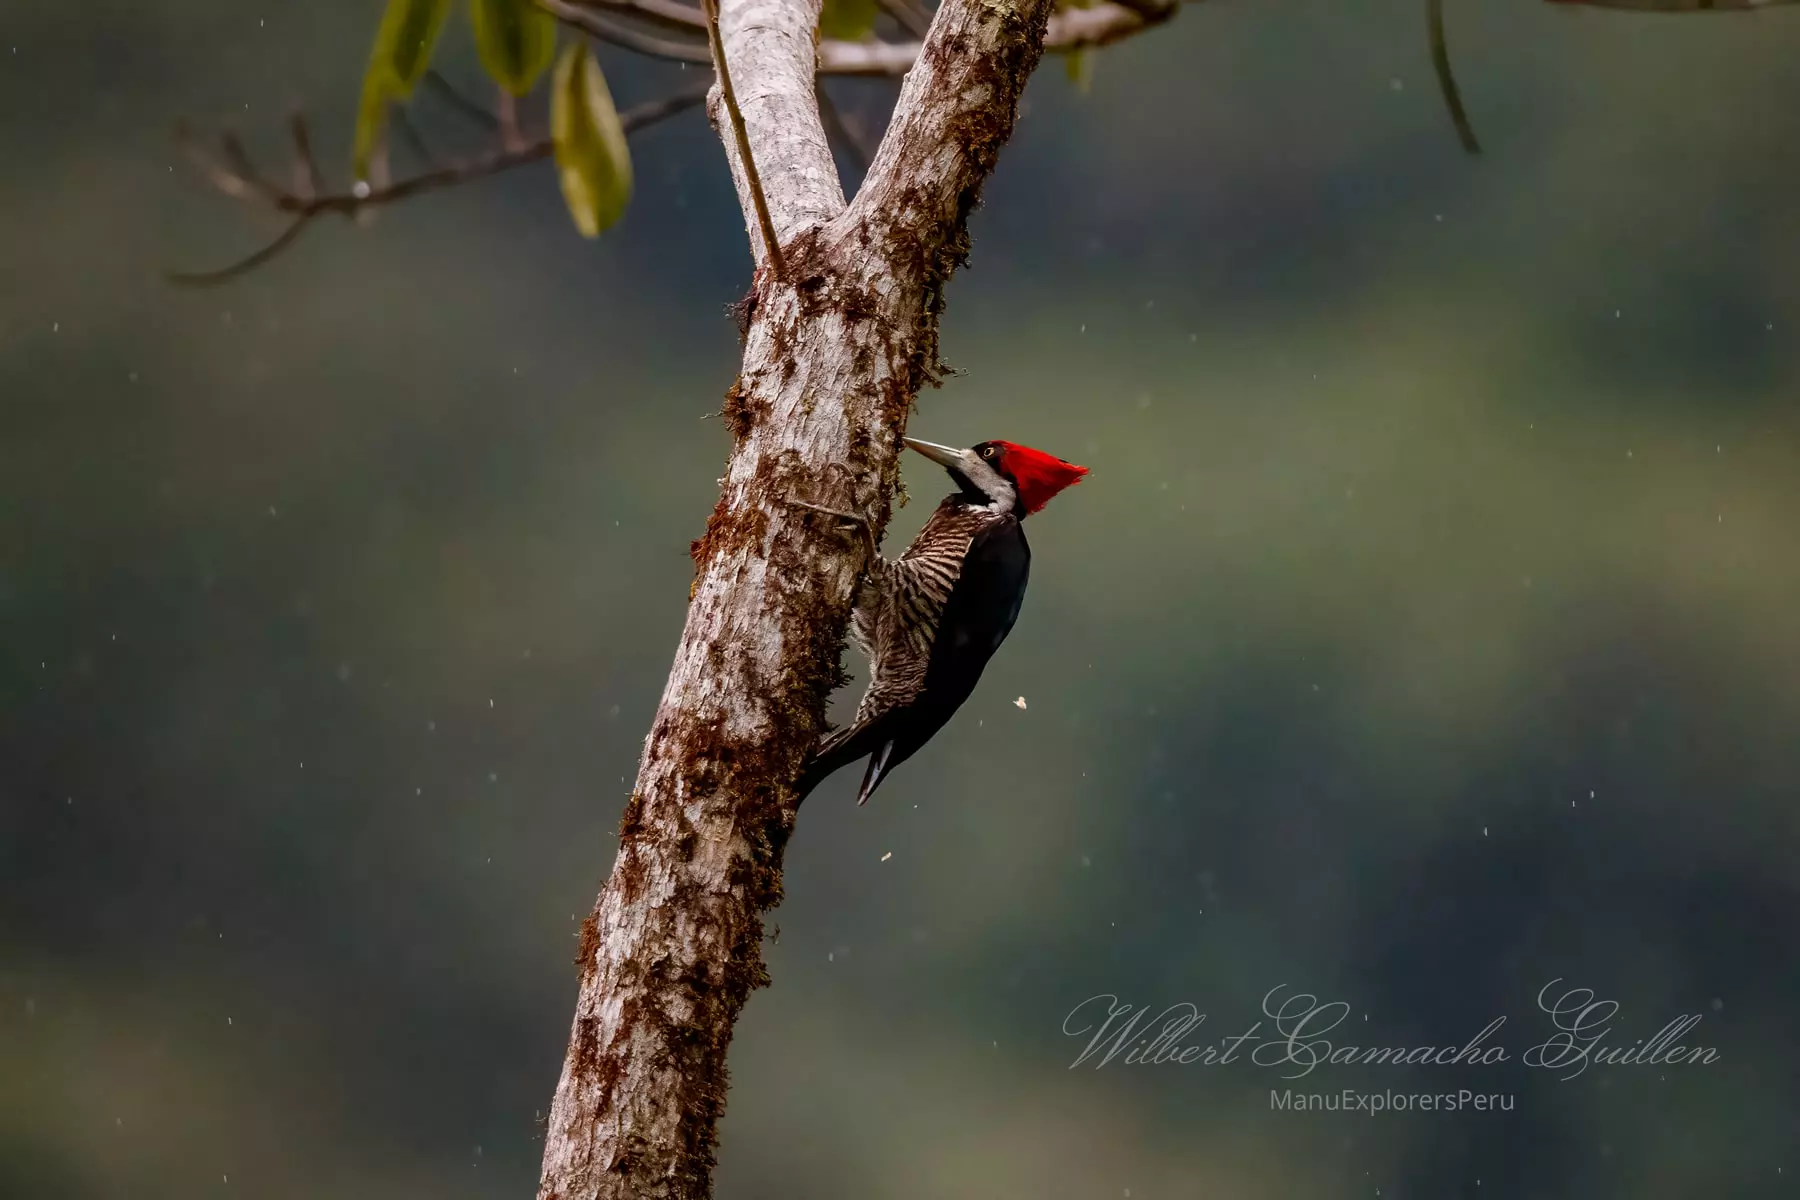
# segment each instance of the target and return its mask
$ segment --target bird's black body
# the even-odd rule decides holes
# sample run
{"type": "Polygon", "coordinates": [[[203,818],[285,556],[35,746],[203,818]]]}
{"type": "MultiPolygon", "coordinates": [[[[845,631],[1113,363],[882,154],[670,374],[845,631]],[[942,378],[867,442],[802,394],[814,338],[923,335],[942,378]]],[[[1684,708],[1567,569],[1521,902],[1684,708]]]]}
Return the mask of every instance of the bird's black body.
{"type": "MultiPolygon", "coordinates": [[[[870,763],[858,801],[865,801],[883,777],[915,753],[943,727],[974,691],[989,660],[1010,632],[1019,614],[1029,576],[1030,551],[1021,522],[1011,514],[988,520],[969,537],[924,660],[922,685],[906,694],[883,697],[876,677],[852,725],[826,739],[808,767],[801,786],[802,794],[846,764],[868,756],[870,763]]],[[[957,501],[952,496],[939,511],[940,516],[957,501]]],[[[925,540],[929,525],[914,546],[925,540]]]]}
{"type": "Polygon", "coordinates": [[[922,745],[972,693],[989,659],[1009,634],[1021,610],[1029,575],[1031,554],[1022,523],[1010,515],[991,524],[972,539],[960,575],[945,606],[927,670],[925,689],[920,702],[945,709],[918,741],[922,745]]]}
{"type": "Polygon", "coordinates": [[[802,797],[839,768],[866,757],[869,762],[858,796],[861,804],[893,769],[913,755],[943,727],[974,691],[988,662],[1011,631],[1019,615],[1029,577],[1031,553],[1021,522],[1059,489],[1078,479],[1083,469],[1009,443],[984,443],[964,452],[913,441],[907,444],[946,466],[959,490],[944,499],[902,557],[891,561],[876,556],[853,615],[853,632],[871,659],[870,682],[851,724],[823,739],[797,786],[802,797]],[[1024,479],[1008,472],[1009,463],[1024,479]]]}

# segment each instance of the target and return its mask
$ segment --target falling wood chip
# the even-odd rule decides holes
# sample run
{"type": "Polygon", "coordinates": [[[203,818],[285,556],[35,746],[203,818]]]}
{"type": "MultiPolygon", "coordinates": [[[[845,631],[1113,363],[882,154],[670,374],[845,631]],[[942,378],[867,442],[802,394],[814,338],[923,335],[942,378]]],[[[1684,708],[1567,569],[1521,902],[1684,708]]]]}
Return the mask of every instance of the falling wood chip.
{"type": "Polygon", "coordinates": [[[1027,710],[1027,704],[1026,700],[1023,696],[1019,696],[1013,703],[1019,710],[1027,710]]]}
{"type": "Polygon", "coordinates": [[[882,856],[880,860],[882,862],[888,861],[892,857],[892,853],[893,852],[889,851],[882,856]]]}

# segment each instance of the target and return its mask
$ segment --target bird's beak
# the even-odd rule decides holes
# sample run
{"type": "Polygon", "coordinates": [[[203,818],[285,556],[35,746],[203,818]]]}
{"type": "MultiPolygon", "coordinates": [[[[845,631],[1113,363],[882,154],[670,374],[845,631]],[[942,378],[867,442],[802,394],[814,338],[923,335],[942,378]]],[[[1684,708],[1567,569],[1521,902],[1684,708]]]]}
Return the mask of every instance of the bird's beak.
{"type": "Polygon", "coordinates": [[[963,467],[967,451],[911,438],[903,438],[904,444],[909,448],[944,467],[953,469],[963,467]]]}

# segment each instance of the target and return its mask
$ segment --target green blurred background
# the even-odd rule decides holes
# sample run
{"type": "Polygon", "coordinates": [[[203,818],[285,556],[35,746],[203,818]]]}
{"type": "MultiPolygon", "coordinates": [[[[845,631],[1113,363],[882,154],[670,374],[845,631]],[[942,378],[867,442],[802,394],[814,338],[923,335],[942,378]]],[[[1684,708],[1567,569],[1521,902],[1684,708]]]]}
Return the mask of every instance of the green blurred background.
{"type": "MultiPolygon", "coordinates": [[[[1093,476],[1033,521],[1035,576],[1023,619],[960,718],[860,811],[848,772],[814,797],[790,847],[772,977],[739,1024],[717,1184],[720,1197],[1659,1197],[1792,1195],[1800,1164],[1796,851],[1800,849],[1800,418],[1800,10],[1664,18],[1451,0],[1451,46],[1485,156],[1463,157],[1435,92],[1416,0],[1216,0],[1098,58],[1088,96],[1048,64],[973,224],[974,260],[952,285],[943,352],[958,374],[919,402],[913,433],[958,444],[1005,436],[1087,463],[1093,476]],[[1096,992],[1208,1011],[1210,1036],[1241,1032],[1280,983],[1350,1003],[1365,1044],[1459,1043],[1500,1014],[1514,1055],[1549,1031],[1533,997],[1557,976],[1618,1000],[1625,1044],[1690,1011],[1719,1062],[1685,1069],[1598,1067],[1567,1083],[1521,1066],[1320,1072],[1315,1086],[1512,1092],[1515,1112],[1378,1116],[1270,1112],[1271,1072],[1255,1068],[1076,1068],[1063,1016],[1096,992]]],[[[749,254],[718,146],[696,112],[635,137],[636,204],[599,244],[574,235],[547,166],[392,208],[365,230],[329,221],[276,263],[222,291],[174,290],[157,273],[229,262],[279,226],[208,191],[172,148],[174,121],[238,128],[273,163],[290,107],[311,111],[339,183],[376,4],[0,3],[0,958],[0,1197],[528,1196],[574,997],[574,934],[612,860],[617,821],[672,650],[728,439],[712,414],[733,374],[749,254]]],[[[601,51],[621,105],[667,92],[681,72],[601,51]]],[[[915,460],[890,543],[911,535],[943,485],[937,469],[915,460]]],[[[440,65],[473,90],[480,73],[459,17],[440,65]]],[[[834,84],[845,107],[878,121],[892,84],[834,84]]],[[[426,101],[418,122],[442,147],[473,147],[473,134],[426,101]]]]}

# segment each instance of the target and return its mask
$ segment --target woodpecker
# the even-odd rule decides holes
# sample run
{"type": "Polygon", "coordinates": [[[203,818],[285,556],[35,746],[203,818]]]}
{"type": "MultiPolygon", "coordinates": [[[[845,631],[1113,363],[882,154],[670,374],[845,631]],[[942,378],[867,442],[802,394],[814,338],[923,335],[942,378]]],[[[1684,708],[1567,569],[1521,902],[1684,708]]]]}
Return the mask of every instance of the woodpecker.
{"type": "Polygon", "coordinates": [[[1010,632],[1020,612],[1028,578],[1031,557],[1022,522],[1087,473],[1087,469],[1031,448],[1004,441],[986,441],[964,450],[905,437],[904,445],[946,469],[956,490],[946,497],[898,560],[886,560],[874,549],[866,518],[809,504],[803,506],[860,524],[871,543],[870,568],[852,615],[852,635],[870,659],[870,680],[851,724],[822,738],[797,785],[801,799],[837,769],[865,757],[868,761],[857,802],[863,805],[881,782],[943,727],[973,691],[987,663],[1010,632]]]}

